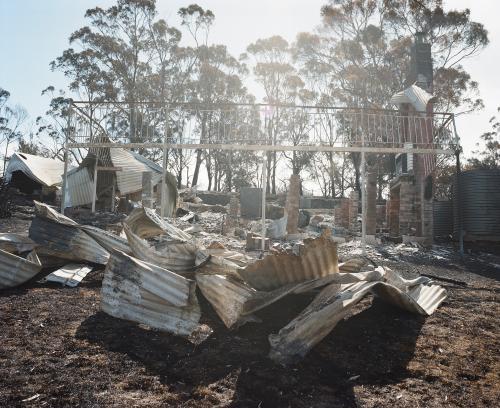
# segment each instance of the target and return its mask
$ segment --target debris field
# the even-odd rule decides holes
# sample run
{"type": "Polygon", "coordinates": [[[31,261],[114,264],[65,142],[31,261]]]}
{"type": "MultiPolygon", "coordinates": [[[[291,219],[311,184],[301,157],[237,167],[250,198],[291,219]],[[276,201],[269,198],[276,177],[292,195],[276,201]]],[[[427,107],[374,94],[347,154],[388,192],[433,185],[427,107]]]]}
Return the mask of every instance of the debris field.
{"type": "Polygon", "coordinates": [[[470,254],[461,260],[449,246],[425,249],[416,244],[392,244],[368,246],[364,252],[356,240],[339,244],[329,233],[307,234],[288,241],[273,240],[268,254],[244,250],[245,240],[217,233],[224,215],[205,211],[165,220],[149,208],[137,207],[119,224],[123,229],[119,234],[68,218],[44,204],[35,202],[35,218],[17,223],[5,219],[0,240],[2,270],[0,274],[0,343],[1,405],[98,406],[362,406],[492,406],[499,396],[498,329],[498,257],[490,254],[470,254]]]}

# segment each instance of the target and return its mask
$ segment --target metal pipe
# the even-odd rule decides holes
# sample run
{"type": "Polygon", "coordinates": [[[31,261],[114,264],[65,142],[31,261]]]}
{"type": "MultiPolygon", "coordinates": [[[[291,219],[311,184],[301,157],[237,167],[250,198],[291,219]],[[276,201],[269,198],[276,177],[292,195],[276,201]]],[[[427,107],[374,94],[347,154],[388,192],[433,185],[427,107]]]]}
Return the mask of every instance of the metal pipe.
{"type": "Polygon", "coordinates": [[[98,157],[96,152],[96,155],[94,169],[94,173],[92,201],[92,208],[91,212],[95,214],[96,198],[97,185],[98,165],[98,157]]]}
{"type": "Polygon", "coordinates": [[[165,127],[164,131],[163,150],[163,163],[162,161],[163,169],[163,174],[161,186],[161,197],[160,214],[162,218],[165,217],[166,210],[167,196],[167,180],[166,182],[167,174],[167,149],[168,127],[168,115],[166,110],[165,115],[165,127]]]}
{"type": "Polygon", "coordinates": [[[362,248],[363,254],[365,254],[366,248],[366,178],[365,174],[366,170],[365,153],[363,150],[361,153],[361,164],[360,168],[361,172],[361,190],[362,198],[361,196],[362,202],[362,248]]]}
{"type": "Polygon", "coordinates": [[[262,230],[261,235],[262,237],[261,248],[263,254],[265,250],[266,224],[266,201],[267,179],[267,155],[266,151],[263,151],[262,170],[262,193],[261,214],[262,218],[261,221],[262,225],[261,226],[262,230]]]}
{"type": "Polygon", "coordinates": [[[66,140],[65,144],[64,155],[64,171],[62,185],[62,192],[60,210],[61,214],[64,214],[65,204],[66,204],[67,184],[67,179],[68,163],[69,159],[68,144],[66,140]]]}
{"type": "Polygon", "coordinates": [[[462,218],[462,204],[460,184],[461,167],[460,160],[461,147],[459,143],[459,137],[456,130],[455,115],[452,120],[455,139],[455,144],[456,148],[455,152],[456,162],[456,200],[458,216],[459,252],[462,257],[464,254],[464,244],[463,240],[464,236],[462,218]]]}

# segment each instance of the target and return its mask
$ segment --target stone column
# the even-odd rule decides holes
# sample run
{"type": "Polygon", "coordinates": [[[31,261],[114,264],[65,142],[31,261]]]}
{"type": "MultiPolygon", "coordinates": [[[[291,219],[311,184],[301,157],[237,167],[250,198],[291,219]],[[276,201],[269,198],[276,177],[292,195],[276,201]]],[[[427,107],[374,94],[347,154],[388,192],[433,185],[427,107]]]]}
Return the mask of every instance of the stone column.
{"type": "Polygon", "coordinates": [[[142,175],[142,205],[145,207],[149,208],[153,208],[153,191],[152,176],[152,172],[143,172],[142,175]]]}
{"type": "Polygon", "coordinates": [[[287,234],[296,234],[298,231],[299,205],[300,203],[300,179],[299,175],[292,175],[290,178],[289,190],[287,194],[286,205],[285,207],[287,212],[287,234]]]}

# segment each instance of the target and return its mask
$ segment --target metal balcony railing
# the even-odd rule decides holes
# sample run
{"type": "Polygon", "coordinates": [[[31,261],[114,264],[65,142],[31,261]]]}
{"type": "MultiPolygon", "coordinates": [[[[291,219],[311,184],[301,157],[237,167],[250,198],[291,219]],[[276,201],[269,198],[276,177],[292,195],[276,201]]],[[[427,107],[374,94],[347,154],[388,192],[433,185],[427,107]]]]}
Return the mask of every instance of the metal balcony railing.
{"type": "Polygon", "coordinates": [[[68,148],[97,148],[101,147],[201,149],[300,151],[360,151],[386,153],[399,153],[411,151],[417,153],[452,154],[458,144],[453,114],[417,112],[408,116],[399,111],[315,106],[297,106],[254,104],[225,104],[217,105],[167,104],[155,102],[122,103],[116,102],[99,103],[75,102],[72,109],[72,131],[68,139],[68,148]]]}

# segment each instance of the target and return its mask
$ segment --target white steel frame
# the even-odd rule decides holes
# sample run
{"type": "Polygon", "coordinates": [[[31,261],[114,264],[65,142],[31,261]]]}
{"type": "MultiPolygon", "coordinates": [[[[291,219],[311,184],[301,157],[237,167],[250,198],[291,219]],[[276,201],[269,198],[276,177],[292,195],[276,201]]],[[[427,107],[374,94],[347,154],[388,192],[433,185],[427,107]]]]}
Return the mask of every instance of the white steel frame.
{"type": "MultiPolygon", "coordinates": [[[[163,168],[166,173],[168,149],[185,149],[189,150],[210,149],[236,151],[260,151],[263,155],[262,237],[265,238],[265,196],[267,187],[265,174],[266,164],[266,152],[300,151],[315,152],[361,152],[362,216],[362,239],[364,247],[366,236],[365,222],[366,206],[365,153],[396,154],[401,153],[454,155],[459,145],[453,113],[427,112],[415,112],[411,115],[406,115],[397,110],[348,108],[262,104],[237,104],[215,105],[172,104],[154,102],[126,103],[114,102],[98,103],[74,102],[72,108],[73,126],[67,137],[65,145],[65,159],[61,211],[63,213],[66,194],[69,149],[79,148],[88,149],[110,148],[143,149],[155,148],[163,150],[163,168]],[[157,121],[162,115],[166,124],[172,116],[182,117],[184,123],[201,114],[229,115],[234,114],[237,123],[219,125],[219,133],[209,141],[191,137],[178,140],[169,134],[169,126],[163,126],[163,141],[151,141],[150,126],[147,121],[146,132],[134,130],[135,134],[139,133],[145,141],[133,142],[127,141],[130,136],[114,138],[106,131],[107,127],[103,120],[109,120],[118,111],[126,115],[130,112],[136,112],[135,123],[144,123],[144,115],[155,116],[157,121]],[[291,115],[301,115],[311,122],[308,131],[314,135],[306,139],[311,143],[299,143],[270,144],[268,139],[250,138],[242,140],[227,136],[236,133],[234,129],[238,126],[238,112],[257,110],[264,120],[260,120],[256,135],[265,136],[266,129],[262,130],[262,124],[271,121],[281,112],[286,112],[291,115]],[[338,140],[338,133],[335,140],[321,138],[322,127],[319,122],[325,118],[331,124],[332,120],[344,124],[341,134],[351,133],[351,138],[338,140]],[[408,139],[407,134],[413,134],[412,138],[408,139]]],[[[161,215],[164,216],[166,192],[166,178],[164,173],[161,198],[161,215]]],[[[134,122],[134,117],[129,115],[125,117],[130,123],[134,122]]],[[[95,209],[95,194],[92,208],[95,209]]],[[[262,239],[262,250],[264,250],[264,239],[262,239]]],[[[94,175],[94,183],[98,179],[94,175]]]]}

